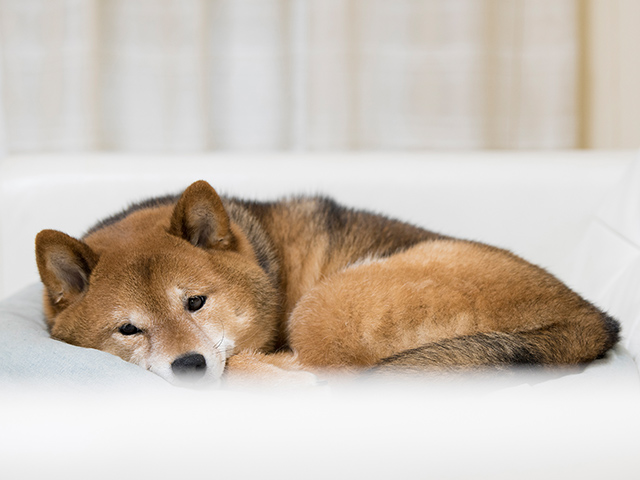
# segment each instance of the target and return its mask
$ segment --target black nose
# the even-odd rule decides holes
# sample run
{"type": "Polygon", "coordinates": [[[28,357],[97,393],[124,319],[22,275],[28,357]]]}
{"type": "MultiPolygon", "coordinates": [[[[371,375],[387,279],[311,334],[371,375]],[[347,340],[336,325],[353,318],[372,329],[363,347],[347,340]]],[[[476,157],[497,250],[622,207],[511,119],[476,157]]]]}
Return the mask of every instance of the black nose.
{"type": "Polygon", "coordinates": [[[206,373],[206,361],[203,355],[195,353],[190,353],[177,358],[171,365],[173,371],[176,376],[183,377],[200,378],[206,373]]]}

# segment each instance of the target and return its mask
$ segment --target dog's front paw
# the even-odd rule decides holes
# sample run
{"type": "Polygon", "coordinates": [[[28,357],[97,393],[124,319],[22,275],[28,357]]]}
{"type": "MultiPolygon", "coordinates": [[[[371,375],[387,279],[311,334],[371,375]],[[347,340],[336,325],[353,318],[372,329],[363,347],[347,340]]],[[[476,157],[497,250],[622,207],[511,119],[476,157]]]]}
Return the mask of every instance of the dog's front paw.
{"type": "Polygon", "coordinates": [[[229,358],[226,367],[223,377],[223,384],[229,388],[247,387],[301,388],[323,386],[327,383],[320,381],[316,375],[300,368],[288,360],[284,360],[273,355],[268,355],[252,352],[235,355],[229,358]]]}
{"type": "Polygon", "coordinates": [[[305,371],[291,371],[282,369],[278,367],[275,367],[279,372],[273,372],[273,386],[294,387],[315,387],[323,384],[319,380],[315,374],[305,371]]]}

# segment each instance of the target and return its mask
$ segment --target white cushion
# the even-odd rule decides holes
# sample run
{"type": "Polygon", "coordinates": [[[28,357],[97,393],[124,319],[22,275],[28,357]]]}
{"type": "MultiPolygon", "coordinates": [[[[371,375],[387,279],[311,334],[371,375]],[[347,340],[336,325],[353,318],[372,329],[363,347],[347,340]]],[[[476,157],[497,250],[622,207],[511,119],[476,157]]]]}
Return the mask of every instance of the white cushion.
{"type": "Polygon", "coordinates": [[[628,349],[636,363],[640,363],[640,158],[638,158],[597,211],[586,234],[571,257],[566,280],[571,286],[621,321],[623,338],[622,345],[628,349]]]}
{"type": "MultiPolygon", "coordinates": [[[[17,292],[0,303],[0,390],[4,404],[0,412],[0,471],[6,478],[166,478],[200,476],[206,471],[222,477],[257,478],[400,478],[503,479],[564,478],[634,480],[640,467],[637,451],[639,381],[636,366],[623,346],[580,372],[541,383],[500,390],[485,398],[465,394],[443,399],[430,389],[406,392],[369,392],[325,398],[325,392],[281,396],[252,392],[191,392],[175,388],[153,374],[103,352],[75,347],[49,338],[42,313],[40,284],[22,287],[37,280],[33,259],[33,237],[40,228],[59,228],[77,236],[99,217],[119,209],[128,201],[173,191],[202,176],[236,194],[267,197],[294,191],[325,191],[350,204],[379,210],[441,231],[498,243],[567,275],[580,290],[623,319],[626,345],[637,353],[638,274],[640,270],[633,212],[606,205],[564,270],[560,262],[575,249],[606,189],[616,181],[623,161],[557,154],[540,163],[540,156],[472,154],[464,156],[405,156],[396,160],[329,156],[313,159],[279,158],[267,165],[262,159],[199,158],[183,159],[104,159],[93,163],[66,157],[13,160],[2,165],[1,256],[5,292],[17,292]],[[75,386],[61,396],[42,387],[75,386]],[[132,387],[144,390],[138,396],[128,393],[132,387]],[[100,386],[99,395],[85,395],[100,386]],[[21,389],[26,381],[33,389],[21,389]]],[[[637,196],[623,196],[622,205],[640,206],[637,196]]],[[[628,186],[640,185],[637,168],[628,186]]]]}

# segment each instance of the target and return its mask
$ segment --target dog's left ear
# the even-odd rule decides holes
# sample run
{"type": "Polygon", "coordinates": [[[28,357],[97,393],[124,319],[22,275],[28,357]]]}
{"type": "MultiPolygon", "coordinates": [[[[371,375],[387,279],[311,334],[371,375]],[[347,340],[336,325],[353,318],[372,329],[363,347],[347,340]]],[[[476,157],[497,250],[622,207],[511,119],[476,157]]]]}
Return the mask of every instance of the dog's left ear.
{"type": "Polygon", "coordinates": [[[36,237],[36,261],[40,276],[51,300],[51,307],[56,315],[85,294],[89,287],[90,278],[92,271],[98,263],[99,257],[88,245],[81,241],[55,230],[42,230],[36,237]]]}
{"type": "Polygon", "coordinates": [[[205,181],[197,181],[189,186],[183,193],[175,206],[170,223],[169,233],[185,239],[197,247],[208,249],[229,250],[234,249],[236,244],[235,238],[231,231],[229,218],[220,198],[214,189],[205,181]]]}

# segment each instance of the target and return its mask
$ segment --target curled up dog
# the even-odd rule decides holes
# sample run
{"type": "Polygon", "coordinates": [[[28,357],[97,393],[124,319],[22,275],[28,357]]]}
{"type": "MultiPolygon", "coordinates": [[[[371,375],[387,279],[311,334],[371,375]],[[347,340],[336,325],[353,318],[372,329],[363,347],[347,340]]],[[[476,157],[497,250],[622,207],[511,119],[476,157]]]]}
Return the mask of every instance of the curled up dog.
{"type": "Polygon", "coordinates": [[[224,376],[253,375],[274,381],[312,381],[308,372],[339,372],[379,374],[408,374],[508,368],[517,365],[578,365],[601,357],[618,341],[619,324],[544,270],[507,251],[484,244],[452,238],[372,213],[348,209],[325,197],[299,197],[273,202],[259,202],[220,197],[208,183],[199,180],[179,195],[150,199],[104,220],[79,240],[54,230],[44,230],[36,236],[36,260],[44,288],[44,309],[52,337],[75,345],[104,350],[147,369],[176,384],[215,384],[224,376]]]}

